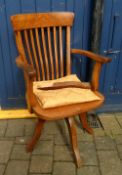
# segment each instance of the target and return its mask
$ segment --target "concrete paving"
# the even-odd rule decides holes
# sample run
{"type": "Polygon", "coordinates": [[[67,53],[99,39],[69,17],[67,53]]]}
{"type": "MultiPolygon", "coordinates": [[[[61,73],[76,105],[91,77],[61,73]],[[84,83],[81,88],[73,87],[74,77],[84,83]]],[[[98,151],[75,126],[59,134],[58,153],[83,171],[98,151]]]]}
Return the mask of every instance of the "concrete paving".
{"type": "Polygon", "coordinates": [[[100,120],[104,128],[94,128],[94,137],[90,135],[83,131],[81,127],[77,120],[77,129],[78,143],[82,160],[83,160],[83,165],[81,168],[77,169],[75,165],[71,147],[67,127],[65,121],[61,120],[53,122],[47,122],[43,130],[42,135],[35,149],[32,153],[26,153],[25,148],[26,144],[31,137],[33,133],[35,124],[36,124],[36,119],[20,119],[0,120],[0,175],[44,175],[48,174],[49,175],[121,175],[122,173],[122,113],[118,113],[106,114],[99,114],[100,120]]]}

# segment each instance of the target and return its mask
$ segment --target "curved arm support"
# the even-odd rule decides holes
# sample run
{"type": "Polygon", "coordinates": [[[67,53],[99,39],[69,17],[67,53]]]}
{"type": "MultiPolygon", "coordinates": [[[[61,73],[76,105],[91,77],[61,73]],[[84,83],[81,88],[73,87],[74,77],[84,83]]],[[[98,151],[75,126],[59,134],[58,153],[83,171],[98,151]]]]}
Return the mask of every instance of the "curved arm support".
{"type": "Polygon", "coordinates": [[[111,62],[112,59],[110,58],[104,57],[97,54],[95,54],[89,51],[77,49],[71,49],[71,53],[74,54],[79,54],[87,57],[93,60],[94,61],[96,61],[93,69],[91,83],[91,89],[94,91],[98,90],[99,86],[99,79],[102,66],[102,64],[111,62]]]}
{"type": "Polygon", "coordinates": [[[32,66],[28,64],[23,61],[21,56],[18,56],[16,59],[16,63],[19,68],[21,68],[25,73],[26,71],[26,73],[30,78],[35,77],[36,77],[36,72],[32,66]]]}
{"type": "Polygon", "coordinates": [[[97,54],[95,54],[89,51],[78,49],[71,49],[71,53],[74,54],[79,54],[87,57],[95,61],[102,63],[106,63],[111,62],[112,59],[107,57],[102,56],[97,54]]]}
{"type": "Polygon", "coordinates": [[[30,112],[32,112],[32,106],[34,106],[35,102],[35,97],[33,93],[33,82],[36,78],[36,72],[32,66],[24,62],[21,56],[18,56],[16,59],[16,63],[18,67],[22,69],[24,71],[24,75],[26,82],[26,91],[27,89],[26,94],[27,105],[30,112]]]}

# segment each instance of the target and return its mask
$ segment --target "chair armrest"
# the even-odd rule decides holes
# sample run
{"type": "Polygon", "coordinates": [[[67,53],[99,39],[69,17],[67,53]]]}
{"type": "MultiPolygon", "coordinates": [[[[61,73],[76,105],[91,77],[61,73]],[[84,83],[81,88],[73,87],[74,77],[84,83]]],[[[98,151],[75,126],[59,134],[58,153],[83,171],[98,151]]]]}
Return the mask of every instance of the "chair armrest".
{"type": "Polygon", "coordinates": [[[27,75],[31,78],[36,77],[36,72],[32,66],[28,64],[23,61],[21,56],[19,56],[16,58],[16,62],[17,66],[27,73],[27,75]]]}
{"type": "Polygon", "coordinates": [[[112,59],[107,57],[102,56],[97,54],[95,54],[89,51],[78,49],[71,49],[71,53],[74,54],[80,54],[85,56],[95,61],[102,63],[106,63],[111,62],[112,59]]]}
{"type": "Polygon", "coordinates": [[[112,59],[110,58],[104,57],[97,54],[91,53],[93,52],[77,49],[71,49],[71,53],[74,54],[80,54],[85,56],[95,61],[96,61],[96,62],[93,69],[92,76],[90,84],[91,84],[91,88],[93,91],[97,91],[99,87],[99,79],[102,66],[102,64],[111,62],[112,59]]]}
{"type": "Polygon", "coordinates": [[[23,61],[21,56],[18,56],[16,59],[16,63],[18,67],[22,69],[24,72],[24,77],[26,81],[26,98],[27,104],[29,111],[32,111],[32,108],[35,104],[35,97],[33,93],[33,82],[36,78],[36,72],[32,66],[23,61]]]}

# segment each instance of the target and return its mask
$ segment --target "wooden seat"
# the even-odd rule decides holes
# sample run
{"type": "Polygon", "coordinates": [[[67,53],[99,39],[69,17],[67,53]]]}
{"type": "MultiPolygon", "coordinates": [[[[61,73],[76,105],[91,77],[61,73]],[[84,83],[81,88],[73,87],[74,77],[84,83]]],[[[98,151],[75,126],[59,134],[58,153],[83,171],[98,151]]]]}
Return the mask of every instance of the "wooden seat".
{"type": "Polygon", "coordinates": [[[87,112],[94,109],[99,107],[104,101],[104,96],[98,92],[99,78],[100,73],[101,69],[103,63],[111,62],[111,59],[97,55],[88,51],[77,49],[70,49],[70,33],[71,27],[73,23],[74,18],[74,14],[69,12],[63,12],[55,13],[53,12],[51,13],[22,14],[12,16],[11,20],[15,35],[19,55],[16,59],[17,66],[23,69],[26,86],[26,99],[29,112],[34,112],[38,117],[38,122],[36,126],[34,134],[32,139],[27,146],[27,151],[32,151],[41,134],[42,129],[44,125],[45,121],[51,120],[55,120],[65,118],[67,122],[69,130],[73,151],[77,166],[80,167],[82,163],[80,156],[77,142],[77,138],[74,119],[72,118],[78,114],[82,125],[84,129],[91,134],[93,134],[93,130],[90,127],[87,122],[87,112]],[[43,108],[39,103],[33,92],[33,81],[51,80],[71,74],[71,64],[72,60],[71,58],[71,54],[78,54],[83,55],[91,59],[95,62],[93,70],[92,77],[90,83],[90,87],[94,93],[100,97],[100,100],[96,101],[88,102],[77,104],[68,105],[46,109],[43,108]]]}
{"type": "Polygon", "coordinates": [[[74,116],[84,112],[92,110],[98,107],[104,102],[104,98],[100,93],[96,92],[96,94],[102,99],[98,101],[89,102],[78,104],[68,105],[54,108],[44,109],[40,106],[38,102],[37,102],[35,107],[33,107],[33,111],[39,116],[43,119],[46,120],[55,120],[69,117],[73,115],[74,115],[74,116]]]}

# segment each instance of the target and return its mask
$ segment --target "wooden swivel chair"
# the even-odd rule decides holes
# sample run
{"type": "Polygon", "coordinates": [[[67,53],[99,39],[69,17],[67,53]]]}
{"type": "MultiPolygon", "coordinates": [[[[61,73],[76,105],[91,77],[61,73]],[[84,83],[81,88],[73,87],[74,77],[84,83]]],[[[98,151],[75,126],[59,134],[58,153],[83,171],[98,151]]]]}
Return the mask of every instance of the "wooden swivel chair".
{"type": "Polygon", "coordinates": [[[93,130],[88,125],[86,116],[87,112],[96,108],[100,106],[104,101],[104,96],[98,92],[99,78],[100,73],[102,64],[107,63],[111,61],[111,59],[97,55],[88,51],[70,48],[70,30],[73,23],[74,14],[69,12],[61,12],[59,13],[47,13],[27,14],[23,14],[12,16],[11,19],[12,24],[15,34],[16,42],[19,55],[16,59],[17,66],[23,69],[26,86],[26,98],[27,104],[29,111],[35,113],[38,117],[38,122],[36,126],[34,134],[31,141],[27,146],[27,151],[32,151],[41,134],[41,131],[44,125],[45,121],[52,120],[62,119],[62,118],[66,119],[68,125],[72,146],[77,166],[80,167],[81,161],[78,147],[76,134],[75,123],[73,117],[78,114],[83,127],[83,128],[91,134],[93,134],[93,130]],[[89,84],[89,86],[96,95],[100,97],[100,101],[93,101],[91,102],[74,104],[57,107],[47,109],[43,109],[42,107],[33,93],[33,81],[49,80],[58,78],[67,75],[71,74],[71,64],[72,60],[71,58],[71,54],[80,54],[85,56],[95,61],[91,81],[89,84]]]}

